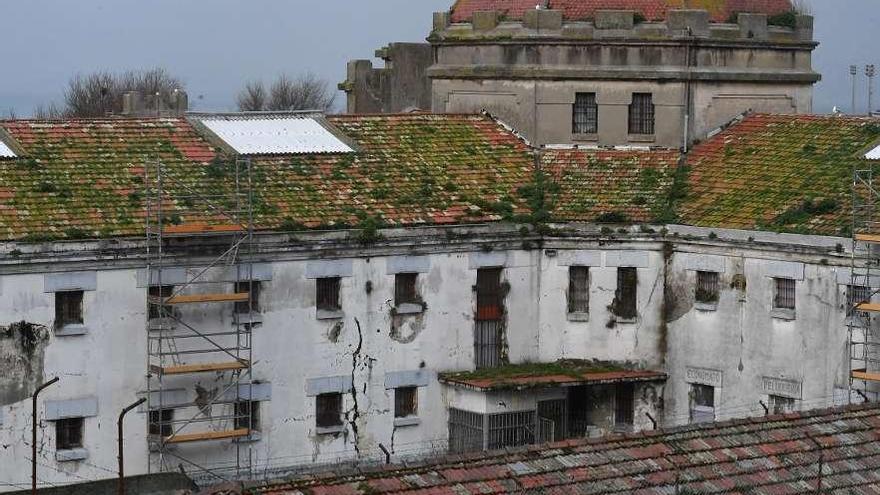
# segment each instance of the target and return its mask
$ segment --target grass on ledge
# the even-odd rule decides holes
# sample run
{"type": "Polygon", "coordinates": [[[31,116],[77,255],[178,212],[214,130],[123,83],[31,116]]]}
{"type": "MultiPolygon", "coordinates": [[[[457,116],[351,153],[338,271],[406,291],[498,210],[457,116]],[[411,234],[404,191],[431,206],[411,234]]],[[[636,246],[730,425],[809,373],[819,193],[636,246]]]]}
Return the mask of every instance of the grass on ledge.
{"type": "Polygon", "coordinates": [[[494,379],[498,380],[556,375],[562,375],[577,379],[581,379],[585,373],[599,373],[629,370],[622,364],[595,360],[576,360],[570,359],[547,363],[533,363],[511,364],[495,368],[489,368],[466,372],[440,373],[441,378],[458,381],[488,379],[494,379]]]}

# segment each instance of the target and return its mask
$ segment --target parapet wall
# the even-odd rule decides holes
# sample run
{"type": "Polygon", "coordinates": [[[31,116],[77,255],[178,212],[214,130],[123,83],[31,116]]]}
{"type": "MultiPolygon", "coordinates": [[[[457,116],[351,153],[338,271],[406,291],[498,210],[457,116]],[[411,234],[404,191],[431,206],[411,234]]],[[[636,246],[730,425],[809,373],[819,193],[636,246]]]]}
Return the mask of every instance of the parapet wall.
{"type": "Polygon", "coordinates": [[[694,9],[669,10],[666,22],[641,22],[635,11],[623,10],[598,10],[593,21],[564,21],[562,11],[544,9],[526,11],[522,20],[508,21],[501,11],[487,11],[475,12],[470,23],[452,23],[450,12],[435,13],[433,27],[429,40],[434,43],[476,40],[514,40],[533,39],[594,40],[617,39],[649,41],[678,40],[695,38],[723,42],[736,41],[782,43],[813,43],[813,16],[798,14],[794,16],[794,26],[769,25],[767,14],[739,13],[736,23],[711,23],[709,11],[694,9]]]}
{"type": "Polygon", "coordinates": [[[431,45],[424,43],[392,43],[375,51],[375,56],[383,60],[386,67],[374,67],[371,60],[353,60],[348,63],[347,72],[347,79],[338,85],[338,89],[347,93],[347,114],[378,113],[393,113],[431,109],[430,82],[425,74],[427,69],[433,62],[431,45]]]}

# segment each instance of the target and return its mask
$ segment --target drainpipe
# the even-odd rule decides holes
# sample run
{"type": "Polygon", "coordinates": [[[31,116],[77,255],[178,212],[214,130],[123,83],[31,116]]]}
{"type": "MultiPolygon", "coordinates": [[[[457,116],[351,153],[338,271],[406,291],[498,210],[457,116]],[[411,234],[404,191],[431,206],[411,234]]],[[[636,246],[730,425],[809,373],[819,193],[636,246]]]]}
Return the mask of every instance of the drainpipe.
{"type": "Polygon", "coordinates": [[[117,491],[118,495],[125,495],[124,464],[123,433],[123,424],[124,416],[130,411],[146,401],[146,398],[142,398],[123,409],[119,415],[117,424],[118,430],[118,489],[117,491]]]}
{"type": "Polygon", "coordinates": [[[37,491],[37,432],[38,420],[37,397],[40,392],[51,385],[59,381],[59,377],[55,377],[50,380],[37,387],[32,397],[32,470],[32,495],[36,495],[37,491]]]}
{"type": "Polygon", "coordinates": [[[688,26],[688,37],[686,43],[686,72],[684,104],[683,135],[682,149],[683,153],[687,153],[689,148],[689,134],[691,111],[691,82],[692,76],[691,71],[692,65],[692,50],[695,39],[693,35],[692,29],[688,26]]]}

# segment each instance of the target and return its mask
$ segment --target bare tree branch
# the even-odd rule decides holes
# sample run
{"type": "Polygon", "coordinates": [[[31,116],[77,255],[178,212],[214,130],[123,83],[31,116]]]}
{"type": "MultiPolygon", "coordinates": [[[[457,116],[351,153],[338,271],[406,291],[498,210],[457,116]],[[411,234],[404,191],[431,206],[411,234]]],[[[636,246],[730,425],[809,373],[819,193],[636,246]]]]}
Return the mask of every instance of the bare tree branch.
{"type": "Polygon", "coordinates": [[[53,102],[44,105],[40,104],[35,107],[33,111],[33,118],[40,120],[51,120],[65,118],[65,112],[57,105],[53,102]]]}
{"type": "Polygon", "coordinates": [[[251,81],[246,83],[245,87],[241,90],[237,96],[237,104],[239,111],[261,111],[266,110],[266,101],[267,97],[265,87],[261,81],[251,81]]]}
{"type": "Polygon", "coordinates": [[[266,106],[266,110],[275,111],[317,110],[327,112],[332,109],[335,98],[335,93],[331,92],[329,83],[312,73],[307,73],[294,79],[282,73],[272,84],[269,91],[269,98],[266,106]]]}
{"type": "Polygon", "coordinates": [[[99,117],[111,113],[118,113],[122,111],[122,95],[128,91],[139,91],[145,95],[152,95],[159,93],[169,107],[175,104],[172,96],[175,89],[184,90],[183,82],[163,68],[154,68],[149,70],[130,71],[120,74],[115,74],[105,71],[100,71],[85,75],[79,74],[70,79],[64,95],[66,107],[64,113],[70,117],[99,117]]]}

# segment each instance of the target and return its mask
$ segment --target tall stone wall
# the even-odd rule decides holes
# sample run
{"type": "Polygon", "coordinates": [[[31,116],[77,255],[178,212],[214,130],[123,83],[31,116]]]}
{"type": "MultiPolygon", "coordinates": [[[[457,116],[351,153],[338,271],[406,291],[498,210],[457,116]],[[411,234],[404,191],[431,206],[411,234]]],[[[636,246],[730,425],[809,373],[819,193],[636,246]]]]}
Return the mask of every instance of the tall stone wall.
{"type": "Polygon", "coordinates": [[[348,63],[346,81],[339,84],[339,89],[347,93],[347,113],[352,114],[377,113],[395,113],[416,110],[430,110],[430,82],[424,74],[433,61],[431,45],[424,43],[392,43],[386,47],[376,51],[376,57],[384,60],[385,67],[375,68],[370,60],[355,60],[348,63]]]}

